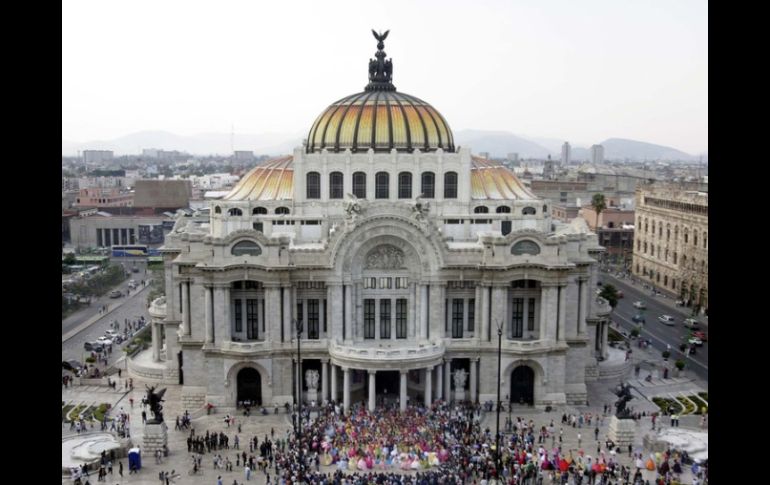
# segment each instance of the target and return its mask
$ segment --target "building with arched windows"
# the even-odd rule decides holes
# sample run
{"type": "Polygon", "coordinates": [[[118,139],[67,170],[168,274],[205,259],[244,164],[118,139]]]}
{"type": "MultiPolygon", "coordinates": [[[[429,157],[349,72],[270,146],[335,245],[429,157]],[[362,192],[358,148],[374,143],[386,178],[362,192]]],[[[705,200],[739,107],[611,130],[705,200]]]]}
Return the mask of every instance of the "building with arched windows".
{"type": "Polygon", "coordinates": [[[372,406],[382,400],[425,402],[437,399],[485,401],[497,399],[498,331],[502,340],[502,399],[538,405],[586,402],[586,382],[598,375],[597,360],[606,356],[608,304],[594,296],[597,281],[596,260],[602,249],[584,223],[561,224],[551,220],[548,200],[536,198],[510,170],[497,163],[472,155],[468,147],[456,147],[450,126],[437,109],[419,98],[399,92],[392,82],[392,64],[380,46],[369,67],[369,83],[363,91],[330,104],[311,125],[306,143],[289,155],[255,165],[222,200],[212,202],[206,217],[178,221],[163,247],[167,296],[152,303],[154,373],[163,380],[182,383],[185,402],[190,408],[205,402],[232,407],[243,400],[275,406],[294,401],[298,382],[305,401],[333,399],[345,405],[364,399],[372,406]],[[297,362],[297,325],[301,326],[301,362],[297,362]]]}

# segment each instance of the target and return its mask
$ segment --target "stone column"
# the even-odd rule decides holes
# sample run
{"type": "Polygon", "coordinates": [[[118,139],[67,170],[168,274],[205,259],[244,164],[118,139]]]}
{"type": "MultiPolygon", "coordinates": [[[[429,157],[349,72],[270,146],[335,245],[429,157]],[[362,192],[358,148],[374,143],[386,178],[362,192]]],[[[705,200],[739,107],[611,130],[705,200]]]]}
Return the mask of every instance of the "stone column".
{"type": "MultiPolygon", "coordinates": [[[[329,329],[327,318],[327,309],[323,298],[319,298],[319,338],[327,338],[327,333],[329,329]],[[324,328],[327,328],[327,332],[324,332],[324,328]]],[[[327,293],[328,295],[328,288],[327,293]]]]}
{"type": "Polygon", "coordinates": [[[376,371],[370,370],[368,371],[369,381],[369,385],[368,394],[369,400],[368,405],[369,411],[374,411],[376,406],[376,394],[375,390],[376,382],[376,371]]]}
{"type": "Polygon", "coordinates": [[[417,285],[414,283],[409,283],[409,296],[407,300],[408,309],[407,314],[407,320],[408,324],[407,331],[407,336],[409,339],[413,339],[417,333],[417,329],[419,325],[417,319],[417,314],[415,310],[417,305],[417,285]]]}
{"type": "Polygon", "coordinates": [[[213,303],[213,296],[212,287],[209,285],[204,285],[204,313],[205,327],[206,343],[214,343],[214,326],[213,303]]]}
{"type": "Polygon", "coordinates": [[[405,411],[407,403],[407,375],[408,371],[401,370],[400,373],[400,398],[399,405],[401,411],[405,411]]]}
{"type": "Polygon", "coordinates": [[[566,300],[567,286],[563,285],[556,288],[555,291],[557,292],[558,300],[558,334],[556,335],[558,340],[565,340],[566,334],[566,300]]]}
{"type": "MultiPolygon", "coordinates": [[[[266,334],[265,338],[276,342],[280,342],[281,328],[282,323],[280,318],[281,312],[280,287],[276,286],[266,286],[265,291],[266,334]]],[[[230,299],[228,296],[227,300],[229,303],[230,299]]]]}
{"type": "Polygon", "coordinates": [[[511,334],[508,330],[509,326],[507,311],[508,307],[508,287],[504,286],[493,286],[490,304],[492,307],[491,317],[492,329],[492,334],[493,340],[497,335],[497,325],[501,323],[503,330],[503,338],[511,334]]]}
{"type": "Polygon", "coordinates": [[[430,315],[429,320],[430,326],[429,337],[434,340],[445,337],[446,301],[445,303],[446,287],[446,283],[440,282],[435,282],[430,285],[430,290],[429,309],[430,315]]]}
{"type": "Polygon", "coordinates": [[[183,333],[186,337],[191,335],[191,321],[190,316],[189,293],[189,282],[184,280],[181,284],[182,288],[182,315],[183,333]]]}
{"type": "Polygon", "coordinates": [[[342,326],[344,310],[343,305],[343,288],[341,284],[333,283],[328,283],[328,302],[330,309],[329,315],[330,321],[327,325],[327,337],[335,341],[338,341],[344,339],[342,332],[342,326]]]}
{"type": "Polygon", "coordinates": [[[428,337],[428,285],[421,284],[417,287],[419,288],[420,306],[420,323],[419,327],[420,329],[419,338],[422,340],[426,340],[428,337]]]}
{"type": "Polygon", "coordinates": [[[153,320],[151,324],[152,326],[152,357],[154,362],[160,362],[161,338],[161,333],[159,327],[160,323],[153,320]]]}
{"type": "MultiPolygon", "coordinates": [[[[436,400],[443,400],[443,389],[444,385],[443,372],[443,368],[442,364],[437,366],[436,382],[437,386],[436,387],[436,400]]],[[[447,390],[447,401],[451,400],[450,399],[449,390],[447,390]]]]}
{"type": "Polygon", "coordinates": [[[555,334],[555,321],[553,321],[551,316],[552,298],[552,293],[553,287],[549,285],[542,285],[541,291],[540,326],[539,338],[542,340],[550,338],[551,334],[555,334]]]}
{"type": "Polygon", "coordinates": [[[240,326],[241,324],[242,333],[241,338],[245,338],[244,335],[248,337],[248,330],[247,325],[248,327],[247,319],[248,315],[247,310],[247,297],[243,296],[241,299],[241,319],[240,326]]]}
{"type": "MultiPolygon", "coordinates": [[[[451,402],[451,359],[447,359],[444,363],[443,381],[443,385],[445,389],[446,400],[451,402]]],[[[441,366],[438,368],[441,369],[441,366]]]]}
{"type": "Polygon", "coordinates": [[[578,296],[580,303],[580,309],[578,319],[578,324],[577,333],[579,337],[585,334],[587,324],[586,322],[586,318],[588,303],[587,294],[588,296],[588,280],[584,278],[579,278],[579,292],[578,296]]]}
{"type": "Polygon", "coordinates": [[[336,365],[330,363],[329,367],[330,371],[331,385],[331,400],[336,401],[338,400],[337,377],[336,365]]]}
{"type": "Polygon", "coordinates": [[[352,340],[353,319],[353,296],[352,285],[349,284],[344,286],[345,302],[345,309],[344,307],[345,315],[345,334],[343,337],[344,340],[352,340]]]}
{"type": "Polygon", "coordinates": [[[478,359],[473,357],[470,361],[470,402],[475,403],[477,399],[477,365],[478,359]]]}
{"type": "MultiPolygon", "coordinates": [[[[283,285],[283,326],[284,342],[290,342],[293,336],[292,321],[292,288],[288,285],[283,285]]],[[[245,311],[243,313],[245,316],[245,311]]]]}
{"type": "Polygon", "coordinates": [[[609,321],[604,319],[602,322],[602,336],[601,347],[602,357],[606,359],[608,356],[607,343],[608,339],[608,335],[609,321]]]}
{"type": "Polygon", "coordinates": [[[429,367],[425,369],[425,382],[424,403],[426,407],[430,407],[432,400],[432,369],[433,368],[429,367]]]}
{"type": "Polygon", "coordinates": [[[322,382],[321,395],[320,402],[322,403],[326,402],[329,398],[328,394],[329,388],[328,389],[329,365],[329,360],[322,360],[322,372],[321,378],[322,382]]]}
{"type": "Polygon", "coordinates": [[[343,368],[343,408],[346,413],[349,411],[350,405],[350,369],[346,368],[343,368]]]}
{"type": "Polygon", "coordinates": [[[489,297],[489,286],[481,285],[481,317],[478,321],[478,323],[481,327],[480,333],[482,342],[486,342],[490,340],[489,297]]]}
{"type": "Polygon", "coordinates": [[[231,301],[230,288],[229,284],[220,288],[221,310],[217,319],[217,340],[232,340],[232,328],[230,312],[231,301]]]}

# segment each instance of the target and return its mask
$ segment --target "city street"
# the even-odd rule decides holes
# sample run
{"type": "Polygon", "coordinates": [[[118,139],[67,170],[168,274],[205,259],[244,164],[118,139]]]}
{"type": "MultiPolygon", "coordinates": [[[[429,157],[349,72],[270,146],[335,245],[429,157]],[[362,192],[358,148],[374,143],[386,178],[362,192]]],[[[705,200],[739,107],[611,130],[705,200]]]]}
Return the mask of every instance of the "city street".
{"type": "MultiPolygon", "coordinates": [[[[641,338],[652,340],[652,346],[661,352],[666,349],[667,344],[671,346],[671,356],[668,360],[672,363],[679,359],[685,360],[687,367],[701,378],[708,380],[708,342],[704,342],[703,346],[697,348],[696,355],[686,356],[679,350],[679,346],[690,334],[690,330],[683,325],[684,320],[691,316],[690,308],[676,307],[672,299],[658,295],[653,297],[651,290],[644,289],[639,281],[634,284],[628,279],[616,277],[612,274],[602,271],[600,275],[600,282],[611,284],[624,293],[624,298],[619,299],[618,304],[611,315],[613,322],[618,323],[622,330],[628,333],[639,324],[632,321],[632,317],[637,314],[643,315],[646,322],[641,325],[641,338]],[[661,323],[657,318],[664,314],[672,316],[675,320],[674,325],[670,326],[661,323]],[[646,309],[640,310],[633,307],[634,301],[641,301],[646,305],[646,309]]],[[[701,324],[699,328],[708,335],[707,317],[699,316],[698,320],[701,324]]],[[[634,349],[638,348],[633,340],[634,349]]]]}
{"type": "MultiPolygon", "coordinates": [[[[111,324],[116,320],[119,324],[119,332],[124,332],[126,318],[130,321],[138,320],[140,316],[144,316],[145,320],[149,321],[146,298],[150,287],[149,274],[144,273],[144,263],[136,263],[140,268],[139,273],[132,273],[132,276],[115,288],[121,290],[125,295],[129,279],[135,279],[139,285],[136,290],[132,290],[130,296],[113,299],[105,296],[96,301],[92,302],[91,306],[77,312],[62,322],[62,334],[64,335],[98,314],[99,308],[103,305],[109,304],[111,309],[120,304],[118,308],[107,313],[96,321],[62,343],[62,360],[74,359],[82,363],[90,353],[84,350],[84,343],[94,341],[99,337],[104,335],[105,331],[111,328],[111,324]],[[146,282],[146,287],[140,286],[143,278],[146,282]]],[[[113,345],[113,350],[109,358],[110,365],[125,354],[121,350],[127,341],[123,341],[120,345],[113,345]]]]}

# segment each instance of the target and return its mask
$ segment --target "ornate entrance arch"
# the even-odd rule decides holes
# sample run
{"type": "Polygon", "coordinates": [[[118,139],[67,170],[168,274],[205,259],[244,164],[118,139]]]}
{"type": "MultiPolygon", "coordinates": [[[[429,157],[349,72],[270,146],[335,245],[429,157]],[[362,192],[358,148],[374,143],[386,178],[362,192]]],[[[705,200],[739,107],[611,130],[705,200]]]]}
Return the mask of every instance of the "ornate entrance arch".
{"type": "Polygon", "coordinates": [[[261,377],[258,371],[252,367],[246,367],[237,372],[237,381],[236,402],[250,401],[254,405],[261,405],[262,403],[261,377]]]}
{"type": "Polygon", "coordinates": [[[511,375],[511,379],[510,400],[515,404],[534,404],[534,391],[535,373],[530,366],[522,365],[515,368],[511,375]]]}

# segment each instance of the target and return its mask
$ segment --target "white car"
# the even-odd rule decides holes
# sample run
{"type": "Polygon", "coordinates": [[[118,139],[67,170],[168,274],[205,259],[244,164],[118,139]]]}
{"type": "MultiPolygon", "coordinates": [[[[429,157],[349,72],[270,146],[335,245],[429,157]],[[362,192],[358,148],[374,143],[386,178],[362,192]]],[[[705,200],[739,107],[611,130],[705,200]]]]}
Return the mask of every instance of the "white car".
{"type": "Polygon", "coordinates": [[[103,345],[112,345],[113,341],[109,338],[104,336],[102,336],[96,339],[97,342],[102,344],[103,345]]]}
{"type": "Polygon", "coordinates": [[[110,339],[116,339],[114,338],[120,335],[120,333],[114,330],[110,329],[109,329],[105,332],[105,337],[109,338],[110,339]]]}
{"type": "Polygon", "coordinates": [[[685,327],[696,329],[699,327],[699,321],[693,318],[687,318],[689,319],[685,319],[683,323],[685,327]]]}
{"type": "Polygon", "coordinates": [[[692,337],[688,339],[688,342],[690,345],[701,346],[703,345],[703,341],[700,339],[696,337],[692,337]]]}
{"type": "Polygon", "coordinates": [[[672,316],[668,315],[662,315],[657,319],[664,324],[672,326],[674,325],[675,320],[672,316]]]}
{"type": "Polygon", "coordinates": [[[645,309],[646,307],[646,305],[641,301],[635,301],[632,306],[638,309],[645,309]]]}
{"type": "Polygon", "coordinates": [[[130,280],[128,283],[128,287],[133,290],[134,289],[137,287],[137,282],[134,280],[130,280]]]}

